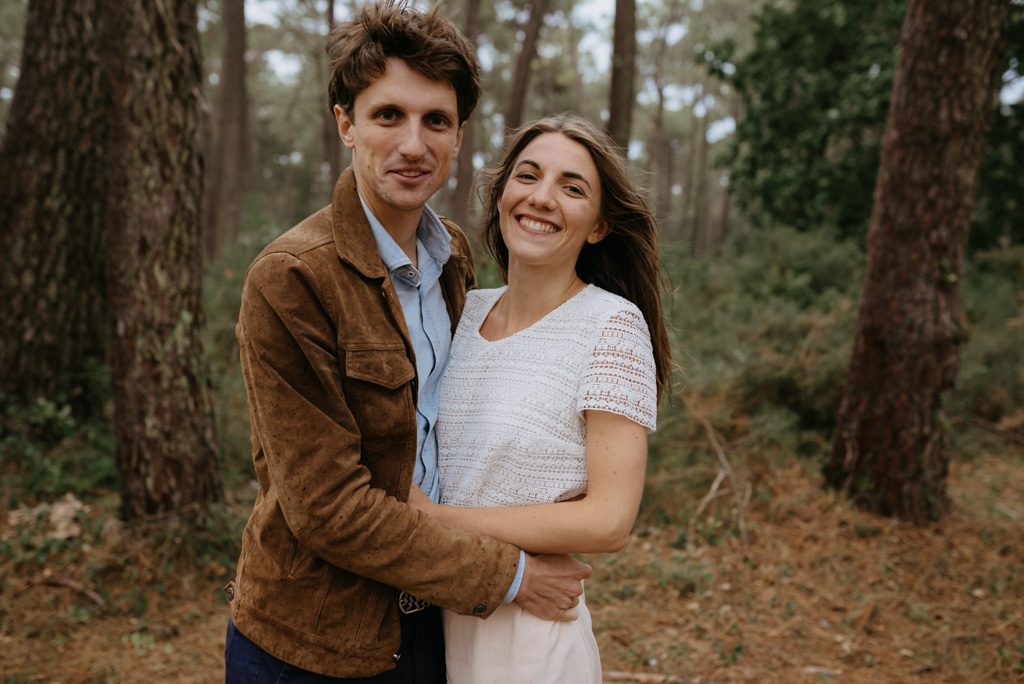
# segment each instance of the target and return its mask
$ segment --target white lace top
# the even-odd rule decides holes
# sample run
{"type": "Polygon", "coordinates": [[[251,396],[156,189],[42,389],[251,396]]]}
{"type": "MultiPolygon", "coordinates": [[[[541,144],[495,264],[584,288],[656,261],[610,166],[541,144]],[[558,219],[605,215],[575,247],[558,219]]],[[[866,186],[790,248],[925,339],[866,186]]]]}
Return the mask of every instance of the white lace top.
{"type": "Polygon", "coordinates": [[[450,361],[442,384],[437,429],[442,504],[464,506],[505,506],[564,501],[585,492],[587,487],[585,410],[602,410],[622,415],[654,431],[656,418],[656,372],[649,332],[641,313],[632,302],[590,284],[579,293],[533,325],[502,340],[487,341],[478,330],[505,289],[470,291],[452,346],[450,361]]]}

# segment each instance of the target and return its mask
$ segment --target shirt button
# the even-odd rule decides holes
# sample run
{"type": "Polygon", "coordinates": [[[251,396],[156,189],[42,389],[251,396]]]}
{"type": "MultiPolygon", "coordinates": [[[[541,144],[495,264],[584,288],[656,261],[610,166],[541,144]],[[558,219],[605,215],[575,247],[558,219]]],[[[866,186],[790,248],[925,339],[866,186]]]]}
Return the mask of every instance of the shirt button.
{"type": "Polygon", "coordinates": [[[487,610],[486,604],[478,604],[473,610],[474,615],[483,615],[487,610]]]}

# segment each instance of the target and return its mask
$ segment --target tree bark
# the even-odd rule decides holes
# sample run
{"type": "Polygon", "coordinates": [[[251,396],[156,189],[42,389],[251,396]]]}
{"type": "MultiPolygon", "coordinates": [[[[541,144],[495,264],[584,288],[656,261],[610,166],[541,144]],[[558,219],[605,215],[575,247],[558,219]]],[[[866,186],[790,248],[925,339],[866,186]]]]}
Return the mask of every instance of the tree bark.
{"type": "Polygon", "coordinates": [[[504,115],[504,123],[506,132],[516,129],[523,123],[525,104],[530,72],[533,59],[536,53],[538,38],[545,14],[548,0],[531,0],[531,12],[517,59],[517,63],[509,102],[504,115]]]}
{"type": "Polygon", "coordinates": [[[569,21],[567,26],[569,43],[569,56],[574,77],[573,81],[574,107],[576,113],[584,115],[586,111],[585,107],[584,84],[583,72],[580,66],[578,43],[580,39],[579,31],[572,21],[569,21]]]}
{"type": "Polygon", "coordinates": [[[104,363],[107,343],[104,234],[105,149],[102,143],[108,123],[102,115],[101,84],[94,17],[97,0],[33,0],[28,7],[21,70],[0,154],[0,278],[0,393],[10,402],[33,402],[40,398],[69,401],[79,417],[90,415],[101,403],[93,394],[95,374],[87,371],[89,359],[104,363]]]}
{"type": "MultiPolygon", "coordinates": [[[[470,225],[470,214],[471,196],[475,171],[473,163],[473,157],[476,151],[476,141],[474,121],[472,117],[465,125],[463,133],[462,144],[456,164],[456,185],[452,212],[454,221],[465,230],[473,235],[476,231],[468,229],[470,225]]],[[[477,47],[481,25],[480,10],[480,0],[467,0],[467,15],[465,36],[477,47]]]]}
{"type": "Polygon", "coordinates": [[[218,257],[226,238],[236,239],[241,230],[244,170],[247,166],[248,124],[248,102],[245,78],[246,27],[245,23],[244,0],[222,0],[221,5],[226,38],[217,111],[217,121],[212,142],[209,178],[206,206],[205,246],[207,255],[214,260],[218,257]]]}
{"type": "Polygon", "coordinates": [[[708,216],[708,205],[710,200],[707,183],[709,173],[708,164],[708,154],[710,145],[707,139],[708,123],[708,115],[696,122],[700,137],[696,142],[698,146],[698,154],[693,205],[693,232],[696,255],[702,255],[707,253],[711,242],[710,229],[710,222],[708,216]]]}
{"type": "Polygon", "coordinates": [[[613,36],[613,50],[611,60],[611,75],[608,131],[617,144],[624,149],[628,149],[630,137],[632,114],[635,93],[634,78],[636,63],[636,13],[635,0],[616,0],[613,36]]]}
{"type": "Polygon", "coordinates": [[[901,38],[902,45],[884,139],[868,238],[868,259],[852,357],[826,481],[832,487],[849,493],[860,505],[871,511],[919,522],[939,519],[947,504],[946,483],[948,457],[942,419],[942,397],[954,384],[963,334],[960,284],[974,193],[986,130],[998,95],[997,81],[1009,3],[1005,0],[910,0],[901,38]]]}
{"type": "Polygon", "coordinates": [[[198,145],[200,64],[198,47],[197,0],[163,0],[159,2],[137,1],[124,3],[103,3],[99,9],[105,70],[112,88],[107,113],[111,134],[108,139],[108,184],[109,276],[112,316],[112,361],[115,401],[116,456],[122,482],[122,508],[125,519],[195,507],[202,509],[221,495],[209,383],[201,337],[201,169],[198,145]]]}
{"type": "MultiPolygon", "coordinates": [[[[343,169],[342,144],[338,132],[336,120],[324,94],[324,130],[323,135],[326,160],[329,164],[332,190],[343,169]]],[[[328,0],[326,14],[326,18],[328,33],[332,30],[335,24],[335,0],[328,0]]],[[[323,49],[318,59],[318,63],[324,63],[323,49]]],[[[321,83],[326,83],[328,79],[322,79],[321,83]]],[[[330,70],[328,65],[325,71],[330,70]]]]}

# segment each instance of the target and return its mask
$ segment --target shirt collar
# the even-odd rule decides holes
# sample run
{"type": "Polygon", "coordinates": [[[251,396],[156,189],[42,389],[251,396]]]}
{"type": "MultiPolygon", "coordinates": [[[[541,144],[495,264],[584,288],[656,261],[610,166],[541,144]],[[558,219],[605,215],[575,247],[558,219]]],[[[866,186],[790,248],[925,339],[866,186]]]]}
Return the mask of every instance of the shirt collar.
{"type": "MultiPolygon", "coordinates": [[[[451,256],[450,242],[452,238],[438,217],[429,206],[424,206],[420,221],[417,227],[417,241],[430,257],[443,266],[451,256]]],[[[397,244],[378,219],[373,215],[360,195],[360,201],[378,247],[382,261],[389,272],[393,272],[403,267],[411,266],[411,260],[397,244]]]]}

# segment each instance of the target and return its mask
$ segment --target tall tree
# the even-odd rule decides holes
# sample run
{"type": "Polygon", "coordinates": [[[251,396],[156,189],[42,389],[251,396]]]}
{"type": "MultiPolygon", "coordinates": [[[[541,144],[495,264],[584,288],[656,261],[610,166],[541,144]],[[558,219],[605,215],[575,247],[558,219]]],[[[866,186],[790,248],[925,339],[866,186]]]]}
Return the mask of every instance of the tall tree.
{"type": "MultiPolygon", "coordinates": [[[[343,169],[343,147],[339,136],[335,119],[325,95],[323,95],[324,139],[325,156],[330,169],[331,187],[336,182],[343,169]]],[[[336,10],[334,0],[327,0],[326,20],[328,35],[334,27],[336,10]]],[[[323,62],[323,49],[317,52],[319,64],[323,62]]],[[[329,63],[324,71],[329,72],[330,68],[329,63]]],[[[326,78],[320,81],[326,83],[326,78]]]]}
{"type": "Polygon", "coordinates": [[[221,495],[209,383],[199,329],[202,318],[201,295],[201,217],[202,179],[198,142],[200,65],[198,43],[198,0],[135,1],[124,3],[101,3],[98,14],[102,35],[103,69],[112,87],[107,116],[113,134],[108,139],[108,205],[105,217],[109,232],[109,274],[112,321],[112,361],[115,401],[116,456],[122,482],[122,510],[127,519],[199,505],[203,508],[221,495]]]}
{"type": "MultiPolygon", "coordinates": [[[[802,230],[830,229],[845,237],[860,239],[867,231],[879,164],[880,147],[890,101],[906,0],[881,0],[876,3],[853,3],[842,0],[796,0],[786,3],[768,3],[758,15],[752,50],[719,42],[713,49],[723,63],[735,63],[735,72],[721,74],[743,97],[743,117],[738,123],[730,167],[730,193],[755,226],[787,225],[802,230]]],[[[1018,173],[1024,150],[1024,104],[1006,105],[994,119],[983,167],[970,239],[972,248],[993,248],[1003,239],[1024,243],[1024,205],[1015,198],[1024,195],[1024,174],[1018,173]]],[[[1010,8],[1011,18],[1003,69],[1011,74],[1024,57],[1024,4],[1015,1],[1010,8]]]]}
{"type": "MultiPolygon", "coordinates": [[[[474,174],[473,158],[476,153],[475,121],[472,117],[465,125],[463,133],[462,143],[456,167],[456,187],[453,199],[452,217],[455,222],[465,229],[469,226],[469,210],[474,174]]],[[[467,12],[465,35],[477,48],[481,25],[480,8],[480,0],[468,0],[466,4],[467,12]]]]}
{"type": "Polygon", "coordinates": [[[532,63],[537,51],[537,44],[540,32],[547,9],[547,0],[530,0],[530,16],[524,31],[524,37],[521,43],[509,100],[504,117],[504,123],[506,131],[518,128],[522,123],[532,63]]]}
{"type": "Polygon", "coordinates": [[[226,37],[220,76],[218,104],[211,149],[205,210],[205,252],[212,258],[218,257],[225,238],[236,239],[240,231],[242,216],[244,170],[247,166],[248,126],[248,104],[245,67],[246,31],[244,0],[221,0],[220,4],[226,37]]]}
{"type": "Polygon", "coordinates": [[[945,482],[948,464],[941,414],[942,397],[954,384],[962,338],[960,285],[976,181],[986,133],[998,92],[996,85],[1001,66],[1003,33],[1010,4],[1007,0],[910,0],[902,31],[901,50],[885,132],[868,238],[868,260],[851,363],[826,480],[829,485],[848,492],[868,510],[922,522],[939,518],[946,504],[945,482]]]}
{"type": "Polygon", "coordinates": [[[0,184],[0,316],[0,392],[10,400],[30,402],[42,397],[54,399],[59,388],[66,390],[80,416],[96,408],[85,369],[89,359],[105,361],[107,330],[105,279],[105,139],[108,122],[103,114],[102,88],[94,16],[98,0],[33,0],[28,8],[21,68],[0,154],[4,179],[0,184]]]}
{"type": "Polygon", "coordinates": [[[608,132],[620,147],[628,148],[629,143],[635,94],[634,77],[636,69],[636,0],[616,0],[613,34],[613,49],[611,59],[611,77],[608,132]]]}

